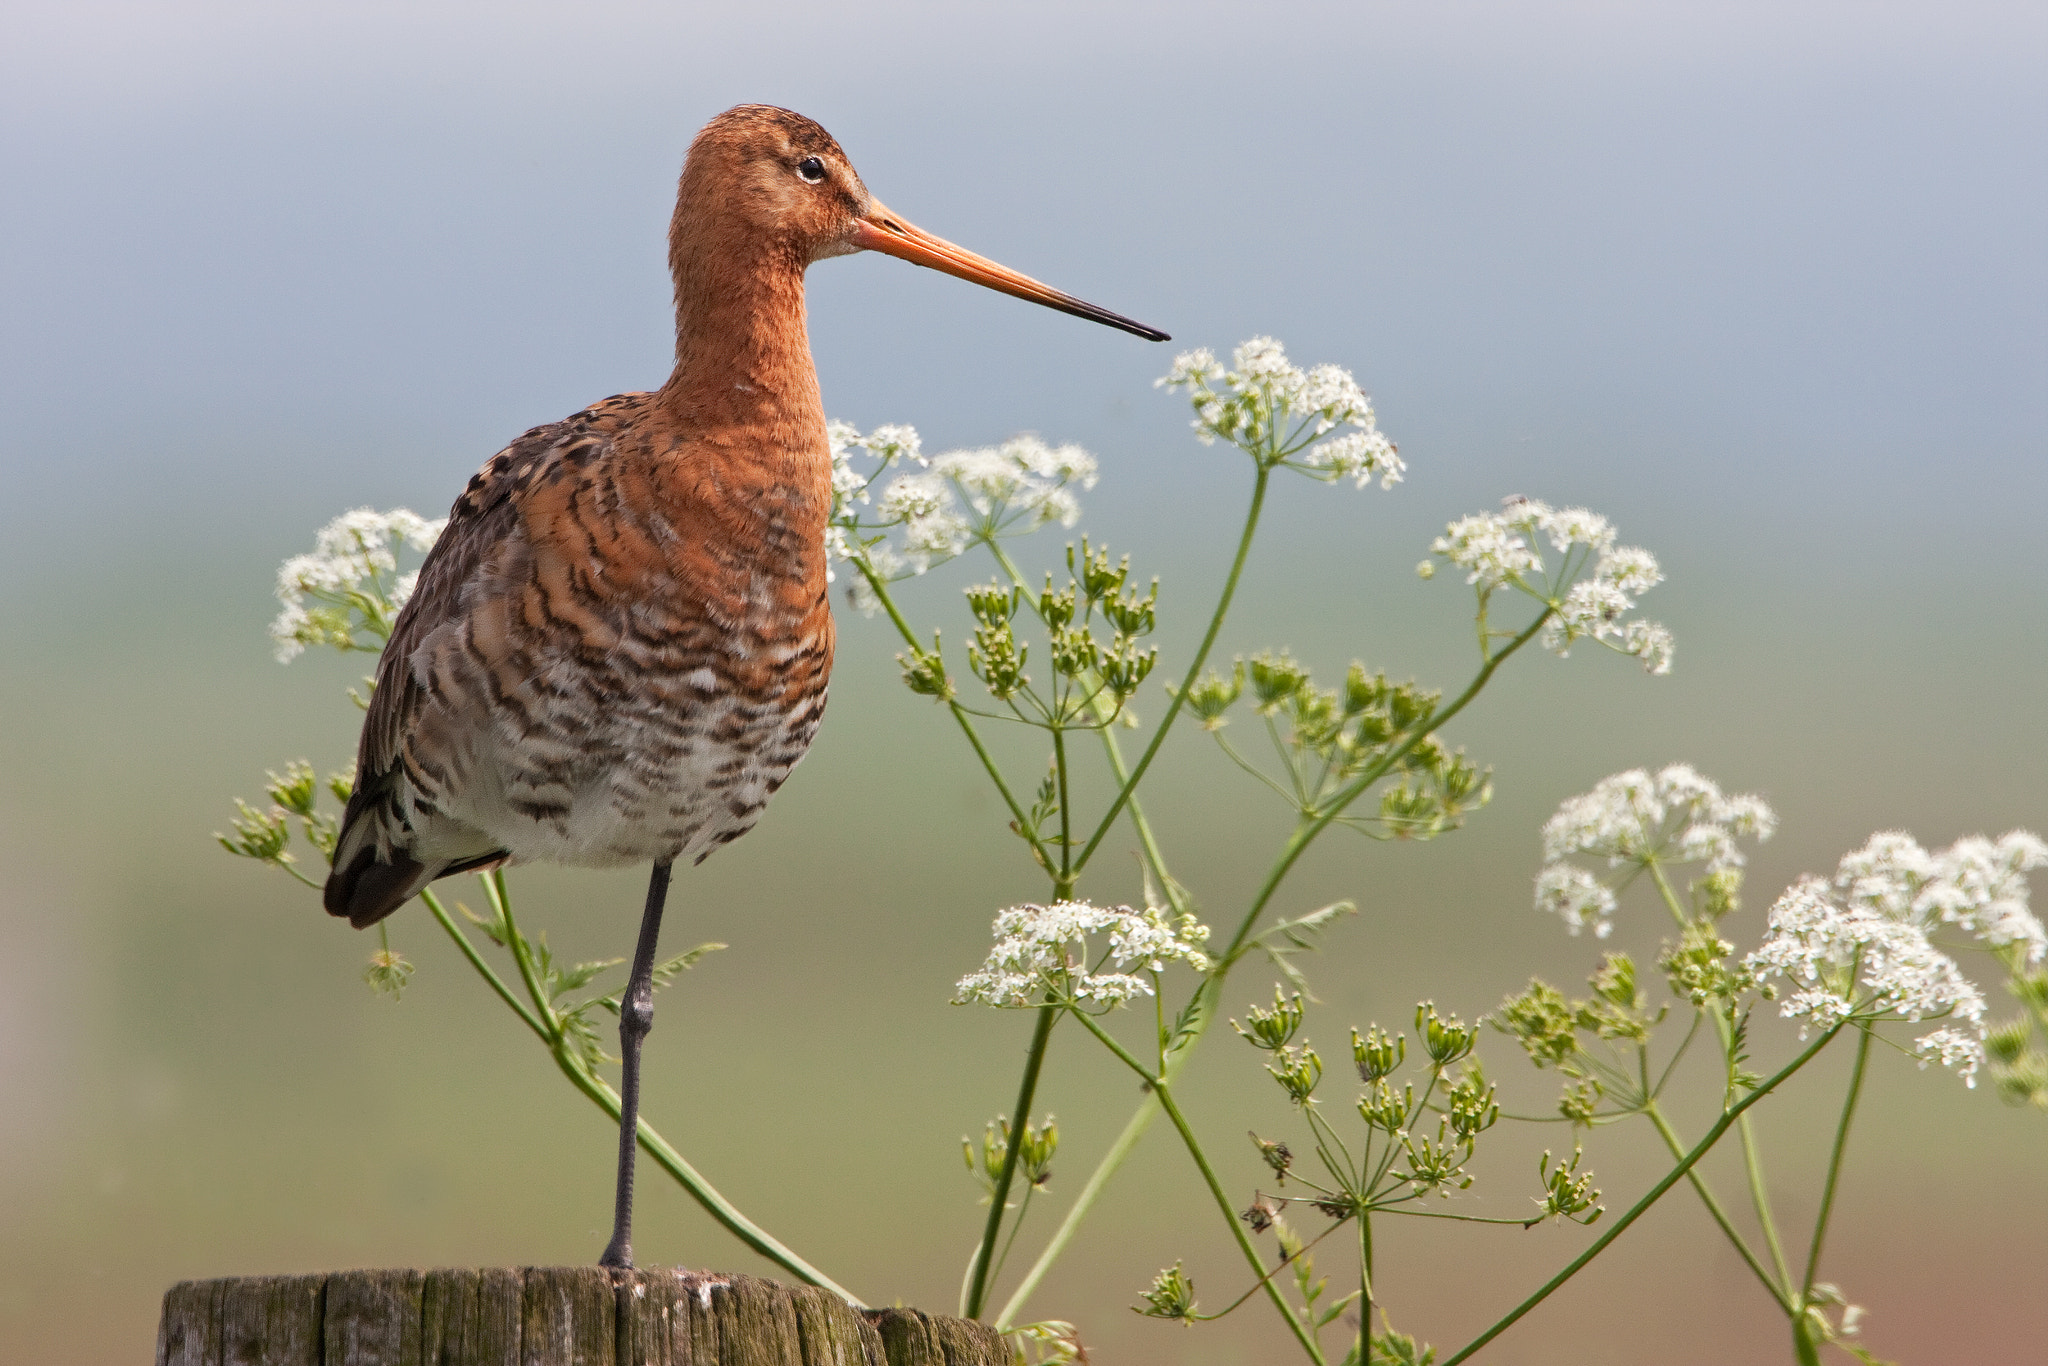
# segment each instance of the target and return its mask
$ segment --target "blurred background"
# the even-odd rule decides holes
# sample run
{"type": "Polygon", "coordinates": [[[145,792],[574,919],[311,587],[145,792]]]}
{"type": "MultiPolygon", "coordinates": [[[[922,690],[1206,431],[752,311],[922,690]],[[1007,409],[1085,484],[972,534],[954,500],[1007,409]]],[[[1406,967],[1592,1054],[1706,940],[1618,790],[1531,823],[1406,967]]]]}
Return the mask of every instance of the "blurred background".
{"type": "MultiPolygon", "coordinates": [[[[824,262],[811,276],[811,332],[830,412],[858,423],[914,422],[932,451],[1036,430],[1102,457],[1083,527],[1160,576],[1169,670],[1221,577],[1248,475],[1151,385],[1176,348],[1278,335],[1297,359],[1352,367],[1412,468],[1394,493],[1284,483],[1224,649],[1286,645],[1332,676],[1351,659],[1450,686],[1469,671],[1469,594],[1412,571],[1443,522],[1516,493],[1604,510],[1670,574],[1644,604],[1679,640],[1668,679],[1594,650],[1518,659],[1449,738],[1495,769],[1498,797],[1465,831],[1424,847],[1328,839],[1283,898],[1291,913],[1349,894],[1364,908],[1311,963],[1314,1038],[1406,1018],[1423,995],[1472,1017],[1536,974],[1575,985],[1596,952],[1529,908],[1539,825],[1560,800],[1616,769],[1684,759],[1782,813],[1731,934],[1749,947],[1778,888],[1889,827],[1927,842],[2048,824],[2048,549],[2038,531],[2048,491],[2048,186],[2048,18],[2020,3],[838,5],[14,3],[0,26],[0,962],[0,1358],[55,1363],[145,1359],[162,1290],[177,1278],[362,1266],[586,1262],[603,1244],[613,1140],[414,906],[391,923],[419,974],[396,1005],[359,981],[369,949],[283,876],[222,854],[210,835],[289,758],[345,764],[358,716],[342,694],[366,661],[314,656],[280,669],[265,636],[276,564],[349,506],[445,508],[471,471],[518,431],[666,376],[671,328],[663,239],[680,155],[704,119],[741,100],[791,105],[832,129],[878,196],[929,229],[1176,335],[1157,347],[874,256],[824,262]]],[[[956,1143],[1009,1105],[1029,1019],[947,1004],[998,908],[1043,891],[954,732],[899,685],[885,626],[845,611],[832,710],[816,749],[753,835],[678,881],[667,942],[730,942],[661,1001],[647,1114],[744,1208],[867,1299],[950,1311],[981,1214],[956,1143]]],[[[2048,1329],[2048,1119],[1882,1055],[1857,1130],[1824,1275],[1869,1310],[1869,1347],[1910,1363],[2039,1359],[2048,1329]]],[[[1267,1363],[1290,1351],[1262,1306],[1190,1331],[1127,1311],[1156,1269],[1184,1258],[1207,1308],[1236,1295],[1244,1273],[1181,1152],[1157,1129],[1032,1307],[1077,1322],[1098,1363],[1267,1363]]],[[[1484,1359],[1532,1363],[1787,1360],[1783,1322],[1681,1191],[1484,1359]]],[[[1384,1233],[1382,1279],[1399,1326],[1454,1347],[1535,1286],[1588,1235],[1405,1224],[1384,1233]]],[[[1171,857],[1215,924],[1231,921],[1286,819],[1192,732],[1162,759],[1153,808],[1171,857]]],[[[1246,1201],[1260,1171],[1243,1131],[1285,1132],[1289,1117],[1250,1052],[1219,1030],[1190,1074],[1189,1103],[1246,1201]]],[[[526,923],[574,958],[628,953],[643,874],[519,873],[526,923]]],[[[1059,1040],[1043,1097],[1065,1136],[1051,1191],[1072,1193],[1138,1099],[1125,1074],[1078,1036],[1059,1040]]],[[[1802,1241],[1846,1064],[1830,1057],[1760,1113],[1781,1212],[1802,1241]]],[[[649,1179],[638,1234],[642,1262],[764,1270],[671,1186],[649,1179]]],[[[1659,1171],[1645,1131],[1597,1132],[1586,1156],[1618,1210],[1659,1171]]],[[[1522,1211],[1548,1127],[1500,1138],[1474,1195],[1522,1211]]],[[[960,640],[968,566],[914,586],[909,610],[960,640]]],[[[1544,1109],[1555,1091],[1497,1037],[1484,1048],[1517,1105],[1544,1109]]],[[[1086,892],[1135,899],[1135,865],[1108,847],[1086,892]]],[[[1654,957],[1658,919],[1639,909],[1617,943],[1654,957]]],[[[1248,964],[1232,1009],[1268,995],[1271,974],[1248,964]]],[[[1790,1030],[1759,1024],[1758,1059],[1786,1056],[1790,1030]]],[[[1056,533],[1019,551],[1050,568],[1056,533]]]]}

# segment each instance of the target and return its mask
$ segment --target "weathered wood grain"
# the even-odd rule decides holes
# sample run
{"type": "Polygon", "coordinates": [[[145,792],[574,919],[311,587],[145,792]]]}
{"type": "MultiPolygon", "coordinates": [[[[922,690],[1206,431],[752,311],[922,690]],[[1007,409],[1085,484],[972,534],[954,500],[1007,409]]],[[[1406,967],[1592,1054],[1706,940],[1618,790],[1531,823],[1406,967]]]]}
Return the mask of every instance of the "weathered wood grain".
{"type": "Polygon", "coordinates": [[[239,1279],[225,1283],[220,1302],[220,1366],[322,1366],[322,1334],[325,1276],[278,1276],[239,1279]]]}
{"type": "Polygon", "coordinates": [[[418,1270],[369,1270],[330,1275],[327,1279],[323,1328],[324,1353],[323,1366],[417,1366],[421,1359],[421,1313],[425,1275],[418,1270]]]}
{"type": "Polygon", "coordinates": [[[326,1275],[259,1277],[180,1283],[166,1293],[158,1337],[157,1366],[1008,1366],[1002,1339],[985,1325],[903,1309],[856,1311],[828,1292],[741,1275],[665,1270],[612,1273],[593,1267],[351,1271],[326,1275]]]}

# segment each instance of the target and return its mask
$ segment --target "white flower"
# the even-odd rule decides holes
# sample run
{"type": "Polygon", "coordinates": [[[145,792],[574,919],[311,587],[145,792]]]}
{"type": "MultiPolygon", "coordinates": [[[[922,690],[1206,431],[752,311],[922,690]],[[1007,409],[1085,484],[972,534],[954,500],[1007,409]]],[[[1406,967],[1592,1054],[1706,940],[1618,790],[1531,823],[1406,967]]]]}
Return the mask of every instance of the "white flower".
{"type": "Polygon", "coordinates": [[[1674,649],[1674,639],[1669,629],[1659,624],[1636,619],[1626,624],[1619,645],[1621,652],[1641,659],[1646,670],[1651,674],[1661,676],[1669,673],[1674,649]]]}
{"type": "Polygon", "coordinates": [[[1545,858],[1553,862],[1575,852],[1605,856],[1611,865],[1646,862],[1651,858],[1707,862],[1709,872],[1741,866],[1745,859],[1733,841],[1739,836],[1767,840],[1776,830],[1776,816],[1764,801],[1752,795],[1729,796],[1689,765],[1674,763],[1652,776],[1644,770],[1631,770],[1602,779],[1590,792],[1566,800],[1543,828],[1545,858]]]}
{"type": "Polygon", "coordinates": [[[1206,348],[1180,354],[1157,386],[1188,390],[1198,439],[1207,445],[1222,437],[1252,454],[1266,466],[1285,465],[1330,482],[1349,474],[1362,489],[1376,476],[1384,489],[1399,481],[1406,470],[1392,443],[1378,432],[1372,405],[1349,371],[1330,363],[1303,370],[1289,361],[1281,344],[1271,337],[1253,337],[1237,347],[1227,371],[1206,348]],[[1346,424],[1359,429],[1325,441],[1325,435],[1346,424]]]}
{"type": "Polygon", "coordinates": [[[956,1001],[1001,1006],[1038,1006],[1048,994],[1061,1002],[1115,1005],[1154,991],[1151,982],[1130,970],[1156,975],[1171,961],[1185,962],[1197,971],[1206,971],[1211,963],[1202,947],[1210,932],[1191,917],[1172,917],[1160,908],[1099,908],[1083,902],[1062,902],[1047,906],[1029,904],[1002,911],[994,921],[995,944],[981,969],[959,980],[956,1001]],[[1107,932],[1108,949],[1092,951],[1089,937],[1107,932]]]}
{"type": "Polygon", "coordinates": [[[995,447],[949,452],[931,460],[932,473],[949,481],[978,516],[973,534],[987,538],[1009,531],[1029,531],[1054,520],[1070,526],[1079,518],[1079,505],[1070,487],[1092,488],[1097,480],[1097,463],[1091,454],[1074,444],[1052,447],[1033,435],[1023,435],[995,447]]]}
{"type": "Polygon", "coordinates": [[[1920,1037],[1916,1042],[1914,1052],[1923,1068],[1930,1063],[1936,1063],[1957,1073],[1969,1087],[1974,1087],[1976,1073],[1984,1060],[1984,1046],[1980,1037],[1952,1028],[1945,1027],[1920,1037]]]}
{"type": "Polygon", "coordinates": [[[1923,1038],[1922,1056],[1954,1068],[1972,1086],[1983,1047],[1985,999],[1949,956],[1935,947],[1917,922],[1892,918],[1869,902],[1843,901],[1820,879],[1806,877],[1785,892],[1771,910],[1767,940],[1744,961],[1758,977],[1781,976],[1796,989],[1781,1003],[1781,1014],[1825,1030],[1852,1016],[1914,1020],[1949,1017],[1961,1024],[1923,1038]]]}
{"type": "Polygon", "coordinates": [[[1670,632],[1660,625],[1640,620],[1622,620],[1636,605],[1634,596],[1662,581],[1662,572],[1651,552],[1635,547],[1608,548],[1614,536],[1604,519],[1578,509],[1547,515],[1542,519],[1561,551],[1576,543],[1603,549],[1592,576],[1572,584],[1543,631],[1543,644],[1563,656],[1578,639],[1588,638],[1643,660],[1648,671],[1659,675],[1669,671],[1673,644],[1670,632]]]}
{"type": "Polygon", "coordinates": [[[1455,521],[1432,543],[1431,552],[1468,571],[1466,581],[1485,594],[1510,585],[1552,607],[1541,632],[1541,644],[1564,657],[1577,640],[1590,638],[1605,647],[1640,659],[1647,671],[1658,676],[1669,672],[1675,647],[1671,632],[1659,624],[1626,617],[1636,606],[1635,597],[1663,580],[1661,569],[1652,553],[1637,547],[1616,547],[1616,531],[1606,518],[1583,508],[1553,509],[1541,501],[1517,496],[1504,499],[1501,512],[1478,514],[1455,521]],[[1542,535],[1565,557],[1557,583],[1547,581],[1544,561],[1534,542],[1542,535]],[[1587,558],[1580,550],[1596,555],[1590,575],[1579,576],[1587,558]]]}
{"type": "Polygon", "coordinates": [[[310,644],[332,644],[344,649],[365,648],[358,635],[366,629],[379,639],[416,584],[417,574],[396,575],[399,549],[429,551],[446,525],[446,519],[427,520],[405,508],[382,512],[360,507],[338,516],[318,532],[314,552],[288,558],[281,567],[276,593],[282,607],[270,629],[279,662],[288,662],[310,644]]]}
{"type": "Polygon", "coordinates": [[[998,448],[1002,455],[1033,475],[1063,485],[1078,483],[1083,489],[1093,489],[1098,479],[1098,461],[1082,447],[1071,443],[1053,447],[1028,432],[1012,439],[998,448]]]}
{"type": "Polygon", "coordinates": [[[1155,387],[1166,388],[1184,387],[1197,382],[1209,382],[1222,379],[1225,372],[1212,351],[1205,347],[1177,354],[1170,367],[1168,374],[1155,381],[1155,387]]]}
{"type": "Polygon", "coordinates": [[[1542,561],[1526,539],[1505,516],[1483,512],[1451,523],[1445,533],[1432,543],[1432,552],[1469,571],[1466,582],[1490,590],[1512,580],[1543,572],[1542,561]]]}
{"type": "Polygon", "coordinates": [[[1538,909],[1560,915],[1574,936],[1590,924],[1599,938],[1611,933],[1616,901],[1614,893],[1593,875],[1570,863],[1551,863],[1541,869],[1536,880],[1536,902],[1538,909]]]}
{"type": "Polygon", "coordinates": [[[1234,370],[1245,384],[1277,386],[1282,390],[1299,389],[1304,380],[1301,372],[1288,361],[1282,345],[1273,337],[1259,336],[1247,340],[1236,348],[1233,355],[1234,370]]]}
{"type": "Polygon", "coordinates": [[[2031,832],[2016,830],[1994,842],[1980,836],[1964,838],[1940,853],[1929,853],[1904,832],[1879,832],[1863,848],[1843,857],[1834,882],[1842,897],[1887,918],[1914,923],[1927,930],[1950,923],[1994,949],[2010,949],[2025,965],[2039,964],[2048,953],[2048,932],[2030,909],[2027,873],[2048,863],[2048,847],[2031,832]]]}
{"type": "Polygon", "coordinates": [[[1737,839],[1768,840],[1778,823],[1770,807],[1755,795],[1729,795],[1689,765],[1673,764],[1653,775],[1638,768],[1604,778],[1588,792],[1563,801],[1542,830],[1545,865],[1536,878],[1536,908],[1560,915],[1574,935],[1590,923],[1599,937],[1609,933],[1616,899],[1605,881],[1567,861],[1573,854],[1603,858],[1611,869],[1635,870],[1654,861],[1667,865],[1702,863],[1709,874],[1741,867],[1745,861],[1737,839]]]}
{"type": "MultiPolygon", "coordinates": [[[[864,436],[846,423],[827,424],[834,462],[834,504],[826,536],[827,564],[836,559],[859,560],[884,581],[925,572],[935,564],[960,554],[975,540],[1029,531],[1054,520],[1072,526],[1081,512],[1073,488],[1091,488],[1097,480],[1097,461],[1075,444],[1054,446],[1027,434],[996,447],[954,451],[927,460],[914,428],[886,425],[864,436]],[[883,473],[906,462],[926,468],[897,477],[876,495],[874,491],[883,473]],[[855,451],[864,451],[878,462],[870,472],[853,465],[855,451]]],[[[879,605],[864,574],[852,584],[853,598],[867,612],[879,605]]]]}
{"type": "Polygon", "coordinates": [[[1648,550],[1632,547],[1619,547],[1604,551],[1595,572],[1595,579],[1632,596],[1646,591],[1662,581],[1663,575],[1655,558],[1648,550]]]}
{"type": "Polygon", "coordinates": [[[1299,463],[1310,469],[1326,469],[1338,476],[1350,475],[1362,490],[1378,475],[1382,489],[1390,489],[1405,476],[1406,465],[1391,441],[1375,429],[1349,432],[1317,443],[1299,457],[1299,463]]]}
{"type": "Polygon", "coordinates": [[[1614,529],[1605,517],[1583,508],[1550,509],[1535,500],[1525,500],[1534,515],[1535,524],[1549,536],[1556,549],[1563,553],[1575,545],[1582,545],[1601,552],[1607,551],[1613,544],[1615,537],[1614,529]]]}
{"type": "Polygon", "coordinates": [[[1370,402],[1347,370],[1332,364],[1325,364],[1311,368],[1302,378],[1295,400],[1297,407],[1313,414],[1318,434],[1346,421],[1369,427],[1373,420],[1370,402]]]}
{"type": "Polygon", "coordinates": [[[922,573],[934,562],[953,557],[966,548],[970,532],[968,521],[959,513],[950,482],[937,471],[901,476],[882,494],[876,509],[882,523],[900,526],[903,551],[913,573],[922,573]]]}

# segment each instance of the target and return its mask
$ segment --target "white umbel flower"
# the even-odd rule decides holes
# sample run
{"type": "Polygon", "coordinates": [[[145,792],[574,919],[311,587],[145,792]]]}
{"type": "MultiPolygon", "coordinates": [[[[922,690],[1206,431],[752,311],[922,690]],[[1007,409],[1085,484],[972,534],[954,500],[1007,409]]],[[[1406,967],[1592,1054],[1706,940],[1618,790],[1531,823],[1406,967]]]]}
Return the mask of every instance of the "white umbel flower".
{"type": "Polygon", "coordinates": [[[1467,572],[1465,581],[1486,595],[1509,586],[1554,608],[1541,633],[1544,646],[1563,656],[1576,641],[1589,638],[1610,649],[1638,658],[1652,675],[1669,673],[1674,650],[1672,634],[1661,625],[1630,617],[1639,596],[1664,578],[1654,555],[1640,547],[1616,546],[1616,531],[1606,517],[1578,506],[1555,510],[1541,501],[1517,496],[1504,500],[1501,511],[1471,515],[1453,522],[1431,545],[1432,554],[1467,572]],[[1553,582],[1538,542],[1546,539],[1562,558],[1553,582]]]}
{"type": "Polygon", "coordinates": [[[863,436],[853,425],[834,421],[826,428],[833,462],[833,505],[826,536],[827,565],[842,560],[858,564],[852,595],[864,611],[876,606],[867,575],[886,581],[917,574],[958,555],[975,541],[1028,532],[1053,521],[1072,526],[1081,514],[1075,490],[1092,488],[1099,474],[1096,458],[1076,444],[1052,445],[1028,434],[994,447],[953,451],[927,459],[917,431],[905,425],[885,425],[863,436]],[[885,474],[912,467],[884,484],[885,474]]]}
{"type": "Polygon", "coordinates": [[[1545,864],[1536,881],[1536,908],[1560,915],[1574,935],[1589,925],[1600,938],[1610,933],[1616,902],[1609,882],[1568,861],[1574,856],[1593,856],[1625,878],[1654,860],[1668,866],[1698,862],[1709,874],[1741,867],[1745,861],[1738,839],[1768,840],[1777,827],[1775,812],[1757,795],[1729,795],[1688,764],[1673,764],[1653,774],[1638,768],[1602,779],[1588,792],[1565,800],[1542,829],[1545,864]]]}
{"type": "Polygon", "coordinates": [[[1983,1056],[1985,998],[1949,955],[1934,946],[1918,921],[1891,917],[1869,901],[1844,900],[1820,878],[1805,878],[1786,891],[1772,908],[1766,942],[1746,959],[1746,966],[1760,978],[1783,978],[1791,989],[1781,1002],[1781,1015],[1801,1020],[1803,1027],[1830,1028],[1849,1018],[1916,1020],[1947,1018],[1955,1023],[1920,1040],[1919,1056],[1951,1068],[1972,1087],[1983,1056]]]}
{"type": "Polygon", "coordinates": [[[1994,841],[1981,836],[1966,837],[1940,853],[1928,852],[1905,832],[1881,832],[1841,861],[1834,881],[1843,898],[1892,919],[1910,921],[1930,930],[1950,924],[1997,950],[2009,950],[2027,966],[2039,965],[2048,954],[2048,933],[2030,907],[2027,874],[2048,863],[2048,845],[2029,831],[2015,830],[1994,841]]]}
{"type": "Polygon", "coordinates": [[[1048,996],[1061,1003],[1113,1006],[1154,991],[1150,977],[1176,961],[1205,972],[1211,963],[1203,948],[1210,931],[1189,917],[1173,917],[1161,908],[1100,908],[1084,902],[1062,902],[1049,905],[1026,904],[1000,912],[994,923],[995,944],[982,968],[959,980],[956,1002],[1016,1007],[1041,1005],[1048,996]],[[1096,936],[1106,936],[1107,948],[1095,950],[1089,941],[1096,936]]]}
{"type": "Polygon", "coordinates": [[[314,552],[289,558],[282,565],[276,592],[282,608],[270,629],[279,662],[290,662],[310,644],[331,644],[345,649],[376,648],[362,644],[358,634],[368,628],[377,642],[416,584],[417,574],[397,575],[398,551],[408,549],[423,553],[432,549],[448,519],[427,519],[403,507],[385,512],[360,507],[335,518],[318,532],[314,552]]]}
{"type": "Polygon", "coordinates": [[[1251,338],[1236,348],[1229,370],[1206,348],[1179,354],[1157,386],[1188,391],[1197,438],[1206,445],[1222,439],[1249,453],[1266,468],[1287,467],[1327,483],[1349,476],[1361,490],[1376,479],[1384,490],[1401,481],[1407,469],[1392,442],[1378,430],[1371,402],[1347,369],[1327,363],[1304,370],[1290,362],[1279,341],[1264,336],[1251,338]]]}

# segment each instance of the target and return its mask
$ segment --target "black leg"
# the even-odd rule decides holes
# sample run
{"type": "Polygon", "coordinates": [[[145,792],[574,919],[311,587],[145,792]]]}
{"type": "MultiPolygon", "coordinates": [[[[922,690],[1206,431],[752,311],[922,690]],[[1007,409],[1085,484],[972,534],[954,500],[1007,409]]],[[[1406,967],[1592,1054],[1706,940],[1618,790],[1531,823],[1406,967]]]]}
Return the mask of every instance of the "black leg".
{"type": "Polygon", "coordinates": [[[599,1261],[602,1266],[624,1269],[632,1268],[631,1240],[640,1084],[641,1045],[652,1026],[653,1010],[652,973],[671,868],[668,860],[653,865],[641,928],[628,982],[621,999],[620,1028],[623,1064],[622,1109],[618,1158],[614,1232],[599,1261]]]}

